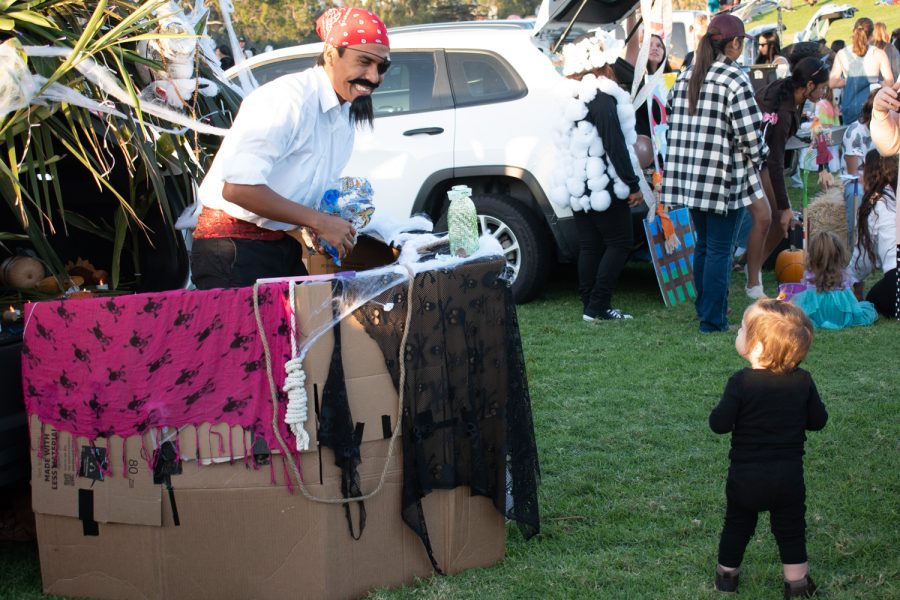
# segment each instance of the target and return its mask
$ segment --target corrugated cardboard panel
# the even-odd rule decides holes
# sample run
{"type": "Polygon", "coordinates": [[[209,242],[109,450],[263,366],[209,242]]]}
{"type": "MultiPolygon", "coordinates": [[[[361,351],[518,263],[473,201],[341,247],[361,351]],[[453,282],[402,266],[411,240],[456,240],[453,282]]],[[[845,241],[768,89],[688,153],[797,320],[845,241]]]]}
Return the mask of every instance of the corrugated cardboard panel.
{"type": "MultiPolygon", "coordinates": [[[[85,538],[78,519],[38,515],[43,580],[46,592],[122,600],[159,598],[164,600],[323,598],[334,599],[358,597],[377,587],[402,585],[433,573],[420,539],[403,523],[400,515],[402,475],[399,447],[380,493],[366,501],[367,524],[360,540],[351,539],[343,505],[311,502],[297,492],[290,494],[282,487],[184,489],[173,480],[181,525],[175,528],[169,503],[164,502],[162,527],[101,523],[98,536],[85,538]]],[[[471,496],[468,488],[435,492],[422,500],[436,558],[449,574],[469,568],[489,566],[502,559],[504,550],[504,520],[487,498],[471,496]]],[[[361,486],[365,494],[378,486],[389,443],[385,440],[362,445],[361,486]]],[[[340,497],[340,479],[333,477],[323,485],[309,484],[310,493],[321,498],[340,497]]],[[[197,473],[226,475],[244,467],[225,463],[202,468],[197,473]]],[[[352,505],[354,531],[358,531],[358,508],[352,505]]]]}
{"type": "Polygon", "coordinates": [[[158,538],[162,531],[159,527],[109,523],[99,525],[99,536],[84,536],[79,519],[37,513],[36,521],[43,588],[44,592],[57,595],[81,596],[117,600],[153,600],[162,598],[160,563],[158,552],[158,538]]]}
{"type": "MultiPolygon", "coordinates": [[[[351,539],[343,505],[312,502],[296,491],[291,495],[284,487],[269,485],[268,471],[247,469],[242,463],[210,465],[172,477],[181,525],[175,528],[168,499],[162,505],[162,527],[100,523],[98,535],[85,537],[79,519],[38,515],[38,534],[45,591],[57,594],[119,599],[211,599],[356,598],[377,587],[400,585],[431,574],[431,565],[420,540],[401,520],[402,459],[399,441],[379,494],[366,500],[367,524],[360,540],[351,539]]],[[[468,488],[430,493],[422,502],[437,562],[449,573],[492,565],[504,557],[504,520],[486,497],[471,496],[468,488]]],[[[362,444],[360,474],[363,494],[377,488],[388,452],[389,439],[362,444]]],[[[340,498],[340,480],[335,467],[323,486],[307,479],[309,493],[320,498],[340,498]]],[[[357,504],[350,505],[355,532],[359,523],[357,504]]],[[[306,459],[307,472],[316,468],[313,457],[306,459]]],[[[333,463],[330,451],[322,459],[333,463]]]]}
{"type": "Polygon", "coordinates": [[[32,507],[36,513],[73,517],[83,516],[85,496],[90,499],[92,520],[101,523],[125,523],[151,525],[161,525],[161,487],[154,484],[148,461],[142,458],[141,438],[137,435],[127,440],[125,457],[127,477],[123,477],[122,439],[114,435],[109,440],[98,438],[93,445],[96,450],[109,457],[109,475],[104,475],[90,457],[91,446],[85,438],[78,438],[74,444],[69,433],[58,432],[48,425],[42,427],[36,416],[30,419],[30,434],[33,449],[41,448],[41,454],[32,449],[32,507]]]}

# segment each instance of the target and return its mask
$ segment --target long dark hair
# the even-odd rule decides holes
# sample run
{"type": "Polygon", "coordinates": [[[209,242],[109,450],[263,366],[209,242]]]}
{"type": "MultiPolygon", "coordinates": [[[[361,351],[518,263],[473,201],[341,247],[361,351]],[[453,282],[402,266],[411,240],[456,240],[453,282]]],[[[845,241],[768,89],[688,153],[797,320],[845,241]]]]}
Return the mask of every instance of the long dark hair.
{"type": "Polygon", "coordinates": [[[875,247],[867,219],[874,209],[877,202],[882,199],[884,189],[895,184],[898,177],[898,156],[881,156],[877,150],[870,150],[865,157],[863,174],[864,194],[858,210],[857,221],[857,241],[856,245],[861,254],[866,254],[874,263],[876,258],[875,247]]]}
{"type": "Polygon", "coordinates": [[[755,64],[770,64],[774,61],[775,57],[781,55],[781,51],[780,42],[777,33],[774,31],[761,33],[757,39],[765,39],[767,43],[767,50],[766,54],[759,52],[756,59],[755,64]]]}
{"type": "Polygon", "coordinates": [[[661,67],[663,73],[674,72],[669,63],[668,56],[668,51],[664,41],[663,41],[662,37],[656,34],[652,34],[652,37],[657,39],[662,46],[663,50],[663,57],[659,65],[656,70],[650,73],[648,68],[648,75],[651,75],[657,72],[661,67]]]}
{"type": "MultiPolygon", "coordinates": [[[[358,128],[365,126],[372,130],[374,122],[374,109],[371,95],[357,97],[351,103],[349,113],[350,121],[358,128]]],[[[317,66],[325,66],[325,55],[324,50],[317,58],[316,62],[317,66]]],[[[342,47],[337,47],[336,49],[340,57],[344,56],[346,48],[342,47]]]]}
{"type": "MultiPolygon", "coordinates": [[[[826,64],[818,58],[812,57],[806,57],[797,62],[792,69],[791,76],[771,84],[778,87],[778,92],[774,99],[773,105],[761,107],[770,112],[776,112],[785,100],[792,97],[795,90],[805,87],[810,82],[817,86],[829,80],[829,70],[826,64]]],[[[771,96],[763,98],[766,102],[771,96]]]]}
{"type": "Polygon", "coordinates": [[[712,37],[721,34],[717,27],[710,25],[706,33],[701,39],[696,49],[692,66],[692,71],[688,86],[689,114],[695,115],[701,89],[710,68],[716,58],[735,37],[721,39],[714,41],[712,37]]]}

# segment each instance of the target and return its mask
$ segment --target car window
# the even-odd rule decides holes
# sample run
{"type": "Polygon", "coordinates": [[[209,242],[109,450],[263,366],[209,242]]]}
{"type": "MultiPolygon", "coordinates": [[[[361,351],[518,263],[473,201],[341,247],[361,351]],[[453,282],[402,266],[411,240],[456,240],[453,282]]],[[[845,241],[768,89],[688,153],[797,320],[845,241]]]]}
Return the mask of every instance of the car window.
{"type": "MultiPolygon", "coordinates": [[[[452,101],[443,56],[440,52],[415,51],[391,53],[391,66],[381,84],[372,97],[375,116],[382,117],[396,114],[411,113],[452,108],[452,101]]],[[[290,57],[256,65],[252,70],[254,76],[260,85],[286,74],[298,72],[314,66],[317,54],[297,57],[290,57]]]]}
{"type": "Polygon", "coordinates": [[[375,116],[379,117],[452,108],[452,100],[442,54],[428,51],[391,52],[391,66],[378,89],[374,92],[372,97],[375,116]]]}
{"type": "Polygon", "coordinates": [[[527,89],[523,81],[509,64],[499,56],[487,53],[466,51],[462,52],[448,51],[447,56],[454,98],[458,107],[514,100],[527,95],[527,89]]]}
{"type": "Polygon", "coordinates": [[[300,72],[315,65],[317,55],[308,55],[310,56],[291,57],[260,64],[253,67],[252,72],[257,82],[261,85],[277,78],[283,75],[300,72]]]}

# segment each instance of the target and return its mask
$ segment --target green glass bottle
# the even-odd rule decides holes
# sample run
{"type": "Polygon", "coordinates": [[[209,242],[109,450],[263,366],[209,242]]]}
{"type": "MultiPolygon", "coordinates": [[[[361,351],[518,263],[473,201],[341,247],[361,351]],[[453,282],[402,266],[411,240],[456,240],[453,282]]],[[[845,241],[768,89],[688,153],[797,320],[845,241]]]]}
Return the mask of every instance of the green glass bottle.
{"type": "Polygon", "coordinates": [[[450,251],[453,256],[466,257],[471,256],[479,250],[479,239],[477,215],[475,206],[471,199],[472,189],[464,185],[458,185],[452,187],[448,194],[450,202],[448,213],[448,223],[450,251]]]}

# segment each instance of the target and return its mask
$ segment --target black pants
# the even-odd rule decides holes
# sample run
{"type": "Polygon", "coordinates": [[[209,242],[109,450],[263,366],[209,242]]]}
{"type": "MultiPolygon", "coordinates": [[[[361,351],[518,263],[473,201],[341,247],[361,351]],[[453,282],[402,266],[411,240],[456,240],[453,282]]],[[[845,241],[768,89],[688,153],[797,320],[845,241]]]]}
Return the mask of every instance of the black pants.
{"type": "Polygon", "coordinates": [[[291,237],[286,236],[279,241],[262,241],[231,238],[194,239],[191,254],[192,281],[198,289],[205,289],[252,286],[257,279],[264,278],[307,275],[306,269],[301,261],[301,245],[291,237]]]}
{"type": "Polygon", "coordinates": [[[573,214],[579,238],[579,252],[578,265],[579,289],[585,315],[593,317],[611,307],[612,292],[633,245],[633,235],[630,209],[625,201],[614,198],[606,211],[575,211],[573,214]]]}
{"type": "Polygon", "coordinates": [[[770,512],[771,529],[777,543],[782,564],[799,564],[807,561],[805,534],[805,489],[802,460],[793,461],[758,463],[731,463],[726,486],[727,505],[724,526],[720,538],[718,561],[723,566],[737,568],[741,564],[746,547],[754,533],[759,513],[766,511],[770,512]]]}
{"type": "Polygon", "coordinates": [[[866,299],[873,304],[879,313],[888,318],[895,319],[900,317],[897,313],[898,292],[897,269],[895,268],[885,273],[882,279],[875,284],[867,294],[866,299]]]}

